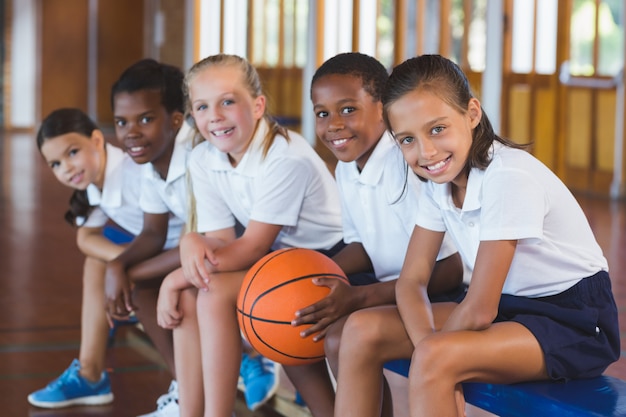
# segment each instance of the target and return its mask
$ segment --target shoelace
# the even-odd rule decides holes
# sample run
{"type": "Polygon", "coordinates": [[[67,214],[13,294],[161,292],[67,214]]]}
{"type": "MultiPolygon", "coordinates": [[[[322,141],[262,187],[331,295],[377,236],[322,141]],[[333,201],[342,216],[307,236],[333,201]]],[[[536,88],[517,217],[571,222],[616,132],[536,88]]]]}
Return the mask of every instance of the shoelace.
{"type": "Polygon", "coordinates": [[[177,402],[177,398],[175,398],[174,393],[174,387],[171,385],[167,393],[160,396],[157,400],[157,410],[161,410],[165,408],[169,403],[173,401],[177,402]]]}
{"type": "Polygon", "coordinates": [[[161,410],[165,408],[170,402],[177,402],[177,399],[173,397],[168,394],[162,394],[157,400],[157,410],[161,410]]]}
{"type": "Polygon", "coordinates": [[[76,374],[78,373],[77,369],[76,372],[74,368],[75,367],[71,366],[65,370],[59,377],[51,382],[48,386],[51,388],[56,388],[65,384],[71,380],[76,378],[76,374]]]}
{"type": "Polygon", "coordinates": [[[250,379],[261,375],[265,372],[269,372],[271,370],[266,369],[265,365],[262,361],[262,359],[258,360],[255,358],[246,357],[242,363],[244,383],[250,379]]]}
{"type": "Polygon", "coordinates": [[[251,358],[247,358],[243,364],[243,374],[244,382],[254,377],[261,375],[263,372],[263,368],[259,362],[251,358]]]}

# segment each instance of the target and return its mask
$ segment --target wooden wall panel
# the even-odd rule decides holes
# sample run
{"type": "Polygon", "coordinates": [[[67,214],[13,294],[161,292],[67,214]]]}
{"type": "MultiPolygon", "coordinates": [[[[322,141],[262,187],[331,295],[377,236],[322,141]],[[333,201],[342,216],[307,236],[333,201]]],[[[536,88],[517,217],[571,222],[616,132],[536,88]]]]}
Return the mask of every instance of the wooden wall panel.
{"type": "Polygon", "coordinates": [[[597,145],[595,166],[600,170],[612,172],[614,167],[614,147],[615,125],[615,116],[616,96],[614,90],[608,91],[601,91],[597,93],[597,99],[595,109],[596,114],[595,135],[597,145]]]}
{"type": "Polygon", "coordinates": [[[533,107],[534,127],[534,131],[531,140],[533,143],[533,154],[552,170],[556,170],[556,144],[553,139],[556,137],[555,108],[556,104],[556,92],[552,90],[537,89],[533,107]]]}
{"type": "Polygon", "coordinates": [[[271,115],[277,118],[284,126],[296,131],[300,131],[301,119],[302,87],[302,68],[277,68],[257,67],[257,71],[261,80],[263,89],[268,101],[268,109],[271,115]]]}
{"type": "Polygon", "coordinates": [[[185,42],[185,12],[184,3],[179,0],[160,0],[161,11],[164,16],[164,39],[159,52],[161,61],[178,67],[185,71],[184,64],[185,42]]]}
{"type": "Polygon", "coordinates": [[[112,124],[112,114],[110,103],[110,91],[112,85],[124,69],[143,57],[143,42],[144,30],[143,21],[144,9],[142,1],[114,0],[100,0],[98,4],[98,37],[97,47],[98,51],[97,102],[97,116],[99,123],[104,125],[112,124]]]}
{"type": "Polygon", "coordinates": [[[509,133],[508,137],[518,143],[528,143],[530,140],[530,108],[531,92],[528,85],[513,86],[510,92],[510,99],[508,107],[509,129],[509,133]]]}
{"type": "Polygon", "coordinates": [[[591,119],[588,115],[592,114],[591,103],[591,95],[590,91],[572,89],[569,93],[569,98],[567,102],[566,133],[566,165],[575,168],[589,168],[589,156],[591,141],[591,119]]]}
{"type": "Polygon", "coordinates": [[[88,62],[87,55],[88,48],[87,33],[88,2],[83,0],[40,0],[38,5],[41,11],[41,67],[40,114],[42,118],[55,109],[61,107],[77,107],[87,111],[87,99],[88,75],[87,66],[88,62]]]}

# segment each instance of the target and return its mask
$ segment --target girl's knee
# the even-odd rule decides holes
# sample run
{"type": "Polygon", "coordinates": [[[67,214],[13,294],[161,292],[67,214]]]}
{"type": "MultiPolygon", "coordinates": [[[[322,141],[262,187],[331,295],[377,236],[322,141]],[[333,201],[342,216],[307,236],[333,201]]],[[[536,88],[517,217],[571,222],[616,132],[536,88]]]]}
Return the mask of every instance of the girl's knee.
{"type": "Polygon", "coordinates": [[[450,365],[449,361],[446,359],[450,350],[450,346],[445,343],[441,338],[437,337],[428,336],[418,343],[415,347],[411,361],[411,375],[418,375],[419,379],[427,381],[435,379],[444,374],[450,365]]]}
{"type": "Polygon", "coordinates": [[[183,316],[187,316],[190,314],[194,314],[195,316],[196,310],[197,296],[197,292],[194,288],[191,288],[180,291],[179,298],[179,309],[183,312],[183,316]]]}
{"type": "Polygon", "coordinates": [[[197,291],[197,302],[198,306],[204,308],[210,305],[220,308],[224,306],[235,308],[241,286],[241,282],[244,272],[232,272],[212,273],[209,280],[209,287],[208,291],[197,291]]]}

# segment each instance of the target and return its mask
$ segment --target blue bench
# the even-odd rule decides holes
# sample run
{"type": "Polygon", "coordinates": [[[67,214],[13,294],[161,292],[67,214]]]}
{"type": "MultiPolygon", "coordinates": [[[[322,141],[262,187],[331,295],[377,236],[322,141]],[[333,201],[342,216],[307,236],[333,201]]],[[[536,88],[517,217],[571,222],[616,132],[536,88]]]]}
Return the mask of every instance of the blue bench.
{"type": "MultiPolygon", "coordinates": [[[[554,382],[539,382],[521,383],[508,385],[483,383],[465,383],[463,386],[466,402],[501,417],[567,417],[582,416],[605,417],[626,417],[626,381],[608,376],[602,376],[595,378],[570,381],[566,383],[554,382]]],[[[407,376],[410,360],[396,360],[386,364],[385,368],[401,375],[407,376]]]]}

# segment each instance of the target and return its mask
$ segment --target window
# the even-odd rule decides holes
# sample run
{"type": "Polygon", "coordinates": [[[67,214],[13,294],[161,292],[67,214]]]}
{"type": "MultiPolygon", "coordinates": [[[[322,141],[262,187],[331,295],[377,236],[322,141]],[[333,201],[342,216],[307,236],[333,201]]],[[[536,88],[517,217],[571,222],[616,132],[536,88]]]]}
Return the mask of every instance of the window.
{"type": "Polygon", "coordinates": [[[623,20],[624,10],[624,0],[573,0],[570,34],[571,38],[570,47],[570,71],[572,75],[581,76],[615,76],[624,66],[624,24],[623,20]]]}

